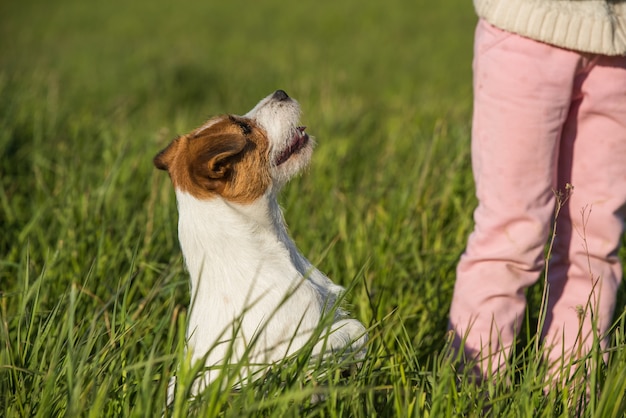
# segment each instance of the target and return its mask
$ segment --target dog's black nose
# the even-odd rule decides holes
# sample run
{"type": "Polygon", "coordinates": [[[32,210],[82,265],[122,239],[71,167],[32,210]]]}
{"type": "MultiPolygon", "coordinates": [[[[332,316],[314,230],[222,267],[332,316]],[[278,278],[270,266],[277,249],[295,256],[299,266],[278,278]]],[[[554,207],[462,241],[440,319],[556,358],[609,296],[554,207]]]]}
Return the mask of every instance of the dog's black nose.
{"type": "Polygon", "coordinates": [[[289,99],[289,97],[287,93],[283,90],[278,90],[273,94],[273,98],[277,100],[282,101],[289,99]]]}

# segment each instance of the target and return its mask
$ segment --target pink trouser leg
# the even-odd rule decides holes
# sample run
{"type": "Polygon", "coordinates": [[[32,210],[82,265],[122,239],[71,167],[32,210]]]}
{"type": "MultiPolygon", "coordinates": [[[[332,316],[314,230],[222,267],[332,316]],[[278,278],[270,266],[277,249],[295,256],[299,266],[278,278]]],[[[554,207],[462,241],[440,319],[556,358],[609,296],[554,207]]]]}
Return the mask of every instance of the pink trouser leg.
{"type": "Polygon", "coordinates": [[[526,308],[525,290],[538,280],[543,264],[543,248],[549,237],[555,203],[554,190],[563,189],[567,182],[576,188],[559,220],[554,260],[550,268],[550,296],[546,330],[546,335],[554,345],[553,353],[556,357],[575,340],[578,333],[576,306],[586,304],[591,291],[588,261],[591,260],[593,275],[602,277],[602,286],[596,291],[602,293],[602,329],[606,329],[614,308],[616,288],[621,276],[616,254],[622,231],[623,210],[626,199],[626,129],[624,125],[626,100],[624,58],[614,59],[623,66],[598,69],[605,57],[591,62],[586,56],[540,43],[499,30],[481,21],[476,32],[474,68],[474,111],[472,141],[472,160],[479,204],[474,214],[475,226],[457,269],[457,278],[450,314],[450,326],[455,332],[457,349],[462,345],[467,357],[479,359],[480,373],[485,376],[502,366],[518,332],[526,308]],[[582,218],[573,216],[586,204],[594,206],[586,228],[587,249],[583,251],[577,224],[582,218]],[[588,100],[588,94],[598,94],[594,100],[588,100]],[[609,70],[615,74],[612,80],[607,79],[609,70]],[[606,75],[591,75],[595,71],[606,75]],[[610,111],[608,115],[595,114],[610,111]]]}
{"type": "MultiPolygon", "coordinates": [[[[557,221],[557,233],[554,250],[555,255],[549,264],[549,298],[544,339],[547,346],[554,346],[549,357],[553,364],[588,352],[593,341],[593,334],[603,337],[610,326],[615,307],[615,296],[622,277],[622,268],[617,257],[626,207],[626,57],[596,56],[589,64],[589,68],[579,74],[575,81],[573,103],[562,135],[558,175],[560,184],[571,183],[575,188],[557,221]]],[[[603,338],[600,342],[604,349],[607,341],[603,338]]]]}

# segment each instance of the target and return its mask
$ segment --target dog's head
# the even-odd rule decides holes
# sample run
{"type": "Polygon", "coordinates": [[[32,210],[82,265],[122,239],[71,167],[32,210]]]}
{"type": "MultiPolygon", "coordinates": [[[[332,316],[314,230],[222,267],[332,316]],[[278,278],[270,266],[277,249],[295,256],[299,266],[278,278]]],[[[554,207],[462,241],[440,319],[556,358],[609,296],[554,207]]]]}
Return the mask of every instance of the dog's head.
{"type": "Polygon", "coordinates": [[[157,168],[168,171],[175,188],[187,192],[200,199],[206,199],[217,196],[239,203],[249,203],[263,195],[270,187],[278,188],[309,163],[312,154],[313,141],[299,124],[300,106],[281,89],[261,100],[250,112],[243,116],[227,115],[212,118],[202,126],[188,134],[175,139],[153,159],[157,168]]]}

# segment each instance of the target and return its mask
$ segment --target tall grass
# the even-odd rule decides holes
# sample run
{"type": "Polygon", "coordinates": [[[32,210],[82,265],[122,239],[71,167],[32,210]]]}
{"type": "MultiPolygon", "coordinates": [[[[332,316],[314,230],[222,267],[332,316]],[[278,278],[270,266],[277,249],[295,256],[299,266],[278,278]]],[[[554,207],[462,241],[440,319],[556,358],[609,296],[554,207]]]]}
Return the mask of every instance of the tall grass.
{"type": "MultiPolygon", "coordinates": [[[[346,1],[323,4],[311,1],[217,2],[100,2],[23,0],[0,5],[0,416],[160,416],[164,411],[168,380],[176,371],[182,396],[199,368],[185,362],[184,331],[189,295],[177,238],[175,200],[167,176],[151,167],[152,156],[177,134],[188,131],[215,113],[243,113],[269,92],[281,87],[301,102],[308,131],[319,141],[310,170],[287,186],[280,198],[295,241],[315,264],[337,282],[351,289],[347,297],[351,313],[369,326],[368,355],[359,369],[346,376],[341,362],[312,368],[306,351],[271,368],[263,378],[237,391],[211,385],[197,400],[179,396],[166,414],[177,416],[483,416],[567,416],[582,411],[571,399],[586,400],[584,384],[544,392],[545,371],[533,335],[541,301],[541,285],[530,290],[527,323],[507,374],[479,387],[457,370],[447,351],[446,323],[456,263],[471,227],[471,214],[475,203],[469,162],[470,74],[472,32],[475,21],[470,2],[346,1]]],[[[608,367],[595,370],[599,396],[583,408],[586,416],[622,416],[626,410],[626,356],[622,294],[608,367]]]]}

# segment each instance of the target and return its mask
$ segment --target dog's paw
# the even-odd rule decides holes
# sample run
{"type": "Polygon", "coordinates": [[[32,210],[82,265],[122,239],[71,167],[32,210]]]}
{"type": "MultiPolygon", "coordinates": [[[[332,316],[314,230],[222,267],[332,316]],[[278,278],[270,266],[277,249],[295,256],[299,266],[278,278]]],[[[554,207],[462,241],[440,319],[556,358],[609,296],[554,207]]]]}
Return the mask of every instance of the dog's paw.
{"type": "Polygon", "coordinates": [[[352,354],[355,359],[362,359],[365,355],[366,349],[365,345],[368,339],[367,332],[364,326],[358,320],[352,319],[342,319],[333,323],[328,332],[321,341],[317,343],[314,352],[323,355],[327,353],[352,354]]]}

